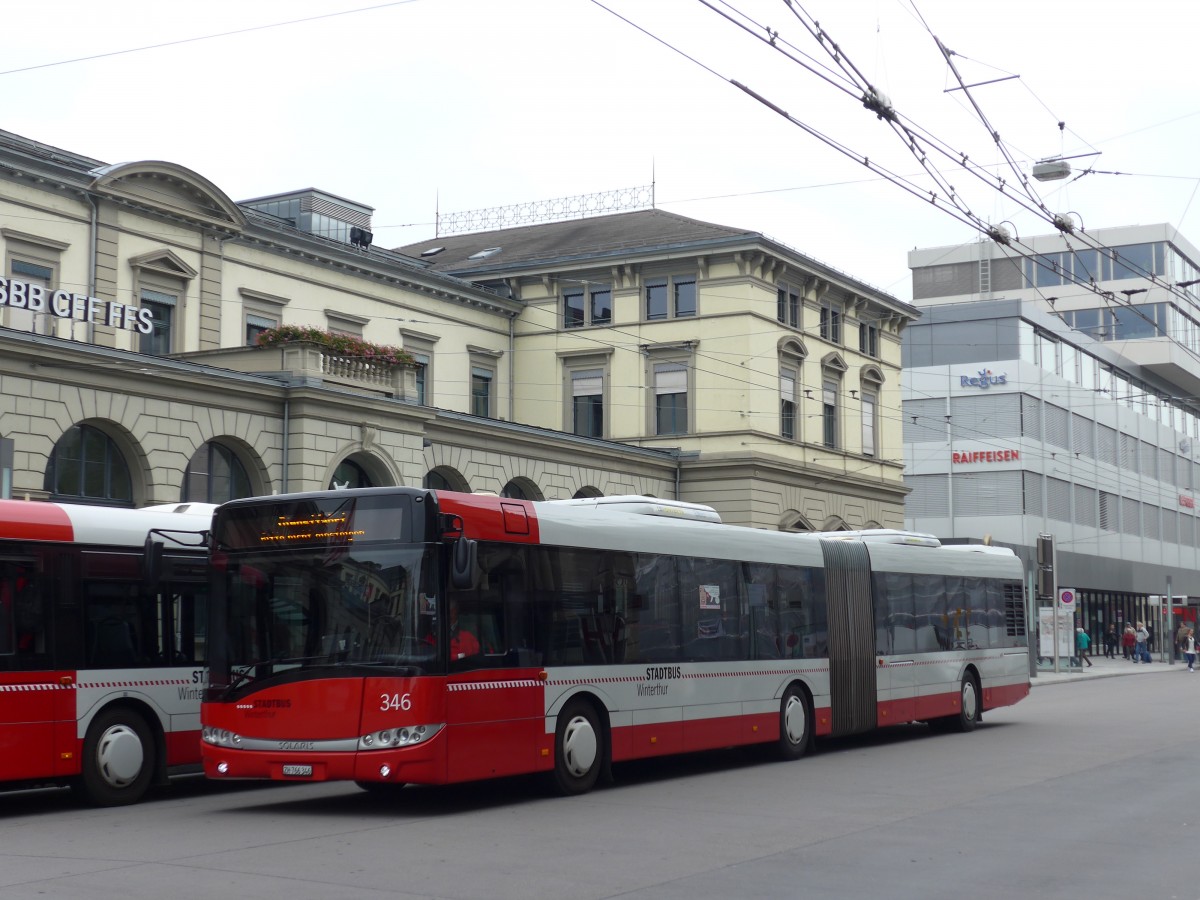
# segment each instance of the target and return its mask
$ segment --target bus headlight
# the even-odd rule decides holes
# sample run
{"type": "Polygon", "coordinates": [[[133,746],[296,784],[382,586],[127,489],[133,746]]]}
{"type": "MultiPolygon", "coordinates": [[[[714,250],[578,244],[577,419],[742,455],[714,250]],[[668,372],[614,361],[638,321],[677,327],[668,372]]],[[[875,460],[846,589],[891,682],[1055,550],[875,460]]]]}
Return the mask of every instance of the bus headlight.
{"type": "Polygon", "coordinates": [[[445,726],[443,722],[438,724],[424,724],[413,726],[385,729],[361,736],[358,741],[359,750],[371,750],[384,749],[408,746],[428,741],[445,726]]]}
{"type": "Polygon", "coordinates": [[[239,746],[242,740],[240,735],[224,729],[217,728],[210,726],[204,726],[202,729],[202,740],[216,746],[239,746]]]}

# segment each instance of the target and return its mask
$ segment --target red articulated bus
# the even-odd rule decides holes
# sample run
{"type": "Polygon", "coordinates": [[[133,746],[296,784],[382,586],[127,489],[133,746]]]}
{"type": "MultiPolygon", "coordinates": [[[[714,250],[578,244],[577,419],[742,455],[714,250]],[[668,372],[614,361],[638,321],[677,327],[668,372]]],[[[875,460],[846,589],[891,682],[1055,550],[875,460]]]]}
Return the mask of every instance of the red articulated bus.
{"type": "Polygon", "coordinates": [[[208,558],[194,533],[209,526],[214,508],[212,504],[180,504],[139,510],[0,499],[0,782],[7,788],[69,783],[96,805],[118,805],[138,801],[151,784],[175,773],[200,773],[200,701],[205,682],[204,635],[207,622],[208,558]],[[192,532],[191,547],[174,544],[171,533],[192,532]],[[156,567],[146,566],[146,548],[151,545],[156,567]]]}
{"type": "Polygon", "coordinates": [[[1022,564],[1009,550],[941,548],[935,539],[897,531],[809,536],[724,525],[710,507],[641,497],[536,502],[411,488],[374,488],[236,500],[218,507],[212,524],[211,678],[202,711],[204,772],[213,779],[352,780],[370,791],[546,771],[562,794],[586,792],[613,762],[754,743],[774,744],[787,759],[802,756],[815,736],[844,735],[915,720],[970,731],[986,710],[1020,701],[1030,691],[1022,564]]]}

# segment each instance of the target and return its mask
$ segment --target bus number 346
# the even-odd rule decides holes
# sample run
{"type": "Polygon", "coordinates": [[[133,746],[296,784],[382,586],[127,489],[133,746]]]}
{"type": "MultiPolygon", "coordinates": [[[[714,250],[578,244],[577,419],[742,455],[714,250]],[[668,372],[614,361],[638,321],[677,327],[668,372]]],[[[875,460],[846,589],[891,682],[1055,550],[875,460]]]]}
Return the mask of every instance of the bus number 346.
{"type": "Polygon", "coordinates": [[[411,693],[405,693],[403,694],[382,694],[380,697],[380,711],[402,710],[407,711],[411,709],[411,693]]]}

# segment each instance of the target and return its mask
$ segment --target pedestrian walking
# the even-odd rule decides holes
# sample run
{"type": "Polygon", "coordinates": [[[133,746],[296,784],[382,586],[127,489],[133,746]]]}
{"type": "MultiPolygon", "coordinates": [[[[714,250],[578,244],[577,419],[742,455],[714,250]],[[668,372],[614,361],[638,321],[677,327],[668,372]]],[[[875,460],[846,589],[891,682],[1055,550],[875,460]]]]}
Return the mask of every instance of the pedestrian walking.
{"type": "Polygon", "coordinates": [[[1181,649],[1186,660],[1187,664],[1187,668],[1189,672],[1195,672],[1194,665],[1196,657],[1196,647],[1194,634],[1192,628],[1186,628],[1184,639],[1181,644],[1181,649]]]}
{"type": "Polygon", "coordinates": [[[1119,640],[1115,624],[1110,623],[1103,635],[1104,657],[1115,659],[1116,650],[1119,640]]]}
{"type": "Polygon", "coordinates": [[[1148,647],[1149,633],[1144,623],[1138,621],[1135,637],[1134,662],[1150,663],[1152,660],[1148,647]]]}
{"type": "Polygon", "coordinates": [[[1121,638],[1121,642],[1123,657],[1127,660],[1138,661],[1134,655],[1136,644],[1136,637],[1134,628],[1132,624],[1127,624],[1121,638]]]}
{"type": "Polygon", "coordinates": [[[1081,664],[1086,663],[1088,667],[1093,666],[1090,656],[1090,636],[1082,627],[1078,627],[1076,633],[1076,641],[1077,653],[1080,659],[1081,664]]]}

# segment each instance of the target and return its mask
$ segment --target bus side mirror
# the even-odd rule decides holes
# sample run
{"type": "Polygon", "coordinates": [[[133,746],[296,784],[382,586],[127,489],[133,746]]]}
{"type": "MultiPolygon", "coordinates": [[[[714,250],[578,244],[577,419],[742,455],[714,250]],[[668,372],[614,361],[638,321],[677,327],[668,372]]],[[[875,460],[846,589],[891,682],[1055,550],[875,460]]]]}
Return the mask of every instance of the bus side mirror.
{"type": "Polygon", "coordinates": [[[152,534],[148,534],[144,546],[144,551],[142,561],[142,578],[144,586],[149,590],[155,589],[161,580],[163,568],[164,545],[154,540],[152,534]]]}
{"type": "Polygon", "coordinates": [[[475,541],[461,537],[454,542],[451,553],[450,579],[452,588],[459,590],[468,590],[474,588],[477,569],[477,546],[475,541]]]}

